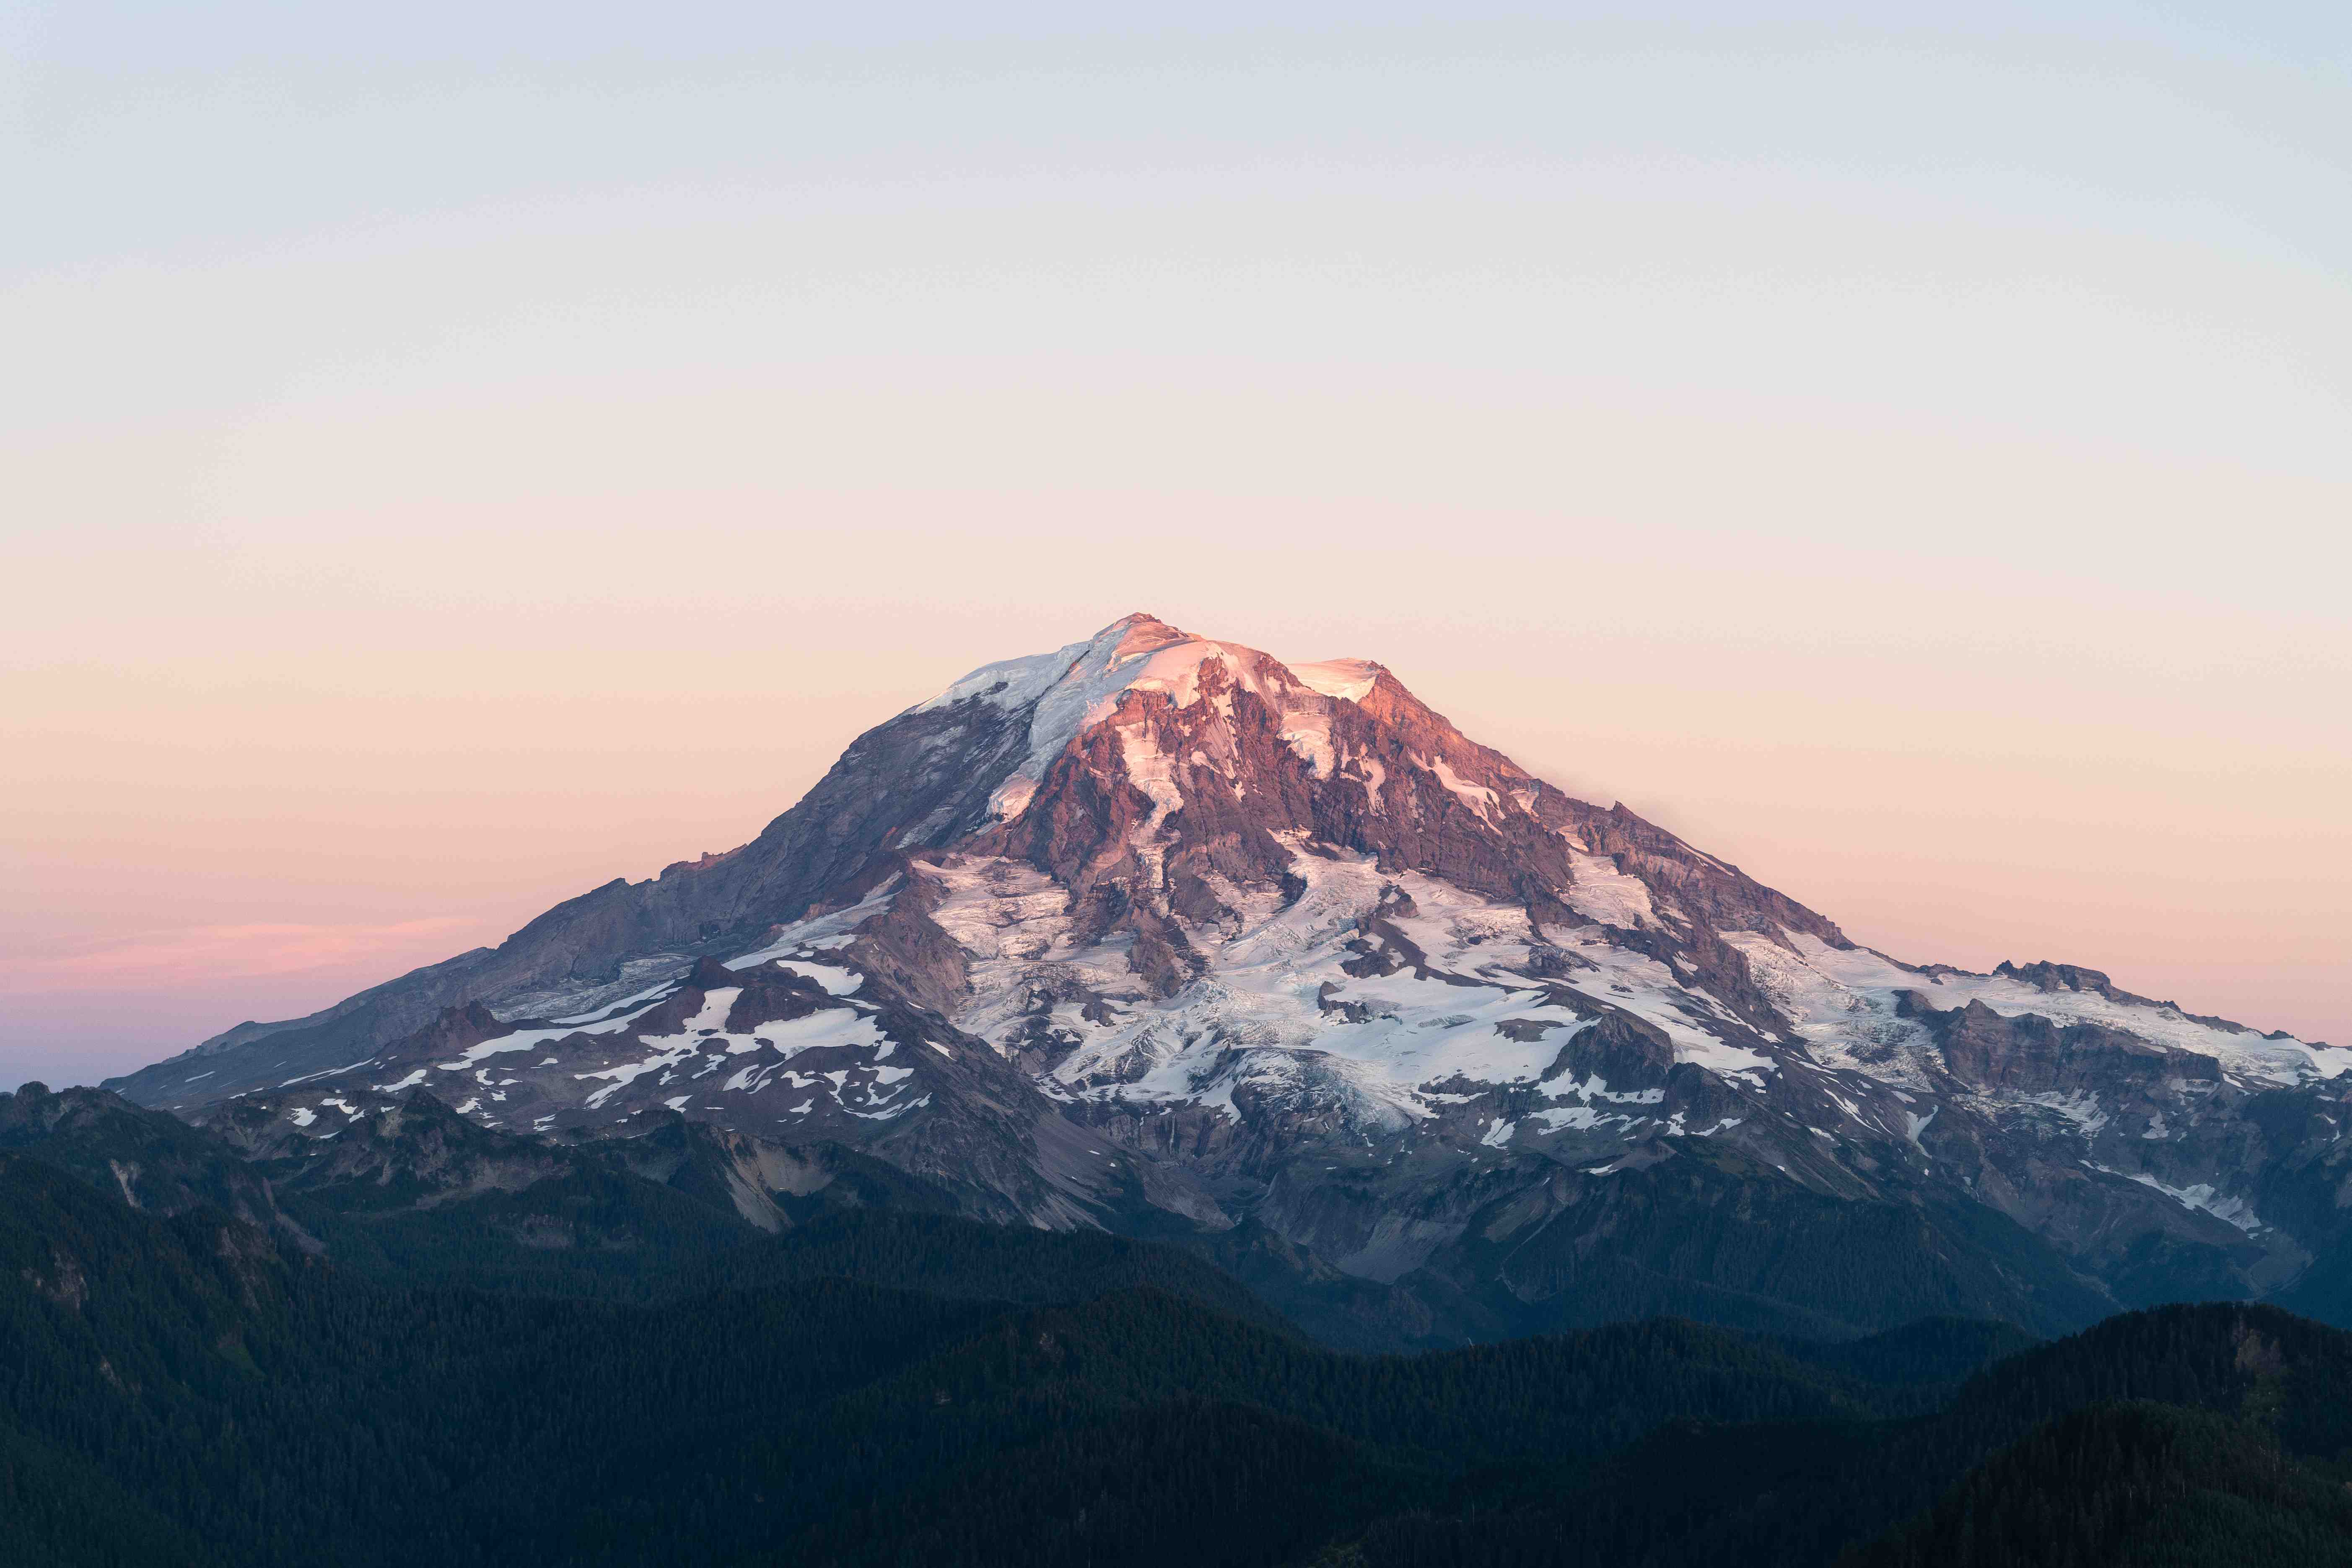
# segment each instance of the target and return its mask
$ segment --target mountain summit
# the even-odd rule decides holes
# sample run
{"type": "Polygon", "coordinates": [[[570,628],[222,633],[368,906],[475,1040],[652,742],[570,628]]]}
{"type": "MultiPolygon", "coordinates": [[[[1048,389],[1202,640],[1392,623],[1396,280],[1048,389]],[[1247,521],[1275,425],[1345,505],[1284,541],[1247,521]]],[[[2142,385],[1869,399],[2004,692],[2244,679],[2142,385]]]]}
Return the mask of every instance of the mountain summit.
{"type": "Polygon", "coordinates": [[[503,943],[415,972],[302,1020],[243,1026],[112,1087],[193,1119],[273,1117],[314,1138],[370,1113],[364,1098],[425,1089],[480,1125],[551,1138],[609,1136],[670,1111],[778,1148],[850,1144],[946,1189],[979,1215],[1184,1237],[1240,1271],[1375,1300],[1391,1338],[1475,1337],[1664,1310],[1758,1326],[1843,1331],[1952,1311],[2063,1328],[2124,1303],[2352,1285],[2338,1203],[2348,1051],[2267,1034],[2122,992],[2099,973],[2046,962],[1980,974],[1900,962],[1853,943],[1832,922],[1624,809],[1580,802],[1464,735],[1375,661],[1292,663],[1134,614],[1055,652],[987,665],[857,739],[819,784],[747,846],[559,904],[503,943]]]}

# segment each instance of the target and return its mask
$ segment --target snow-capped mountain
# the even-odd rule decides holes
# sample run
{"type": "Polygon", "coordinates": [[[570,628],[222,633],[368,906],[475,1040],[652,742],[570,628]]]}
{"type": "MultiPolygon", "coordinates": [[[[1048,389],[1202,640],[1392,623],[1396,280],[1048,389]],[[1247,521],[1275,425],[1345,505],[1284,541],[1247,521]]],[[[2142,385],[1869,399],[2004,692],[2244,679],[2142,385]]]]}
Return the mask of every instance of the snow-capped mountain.
{"type": "Polygon", "coordinates": [[[115,1085],[133,1100],[193,1114],[232,1096],[314,1138],[369,1113],[354,1098],[425,1089],[484,1127],[573,1139],[662,1108],[780,1146],[848,1143],[961,1194],[979,1214],[1186,1236],[1265,1266],[1397,1287],[1383,1310],[1456,1336],[1664,1309],[1758,1323],[1853,1327],[1949,1310],[2050,1323],[2166,1297],[2261,1294],[2336,1275],[2352,1055],[2119,992],[2097,973],[2042,963],[1981,974],[1903,963],[1852,943],[1833,923],[1627,811],[1577,801],[1465,736],[1375,662],[1292,663],[1132,616],[1055,652],[987,666],[858,739],[810,794],[746,847],[561,904],[502,944],[416,972],[303,1020],[241,1026],[115,1085]]]}

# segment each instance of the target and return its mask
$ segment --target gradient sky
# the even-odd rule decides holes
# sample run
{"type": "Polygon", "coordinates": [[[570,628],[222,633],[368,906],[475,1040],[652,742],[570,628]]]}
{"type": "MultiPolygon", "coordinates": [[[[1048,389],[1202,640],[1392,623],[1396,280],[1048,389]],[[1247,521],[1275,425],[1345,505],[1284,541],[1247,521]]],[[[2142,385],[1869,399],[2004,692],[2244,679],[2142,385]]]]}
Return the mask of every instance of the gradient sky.
{"type": "Polygon", "coordinates": [[[749,838],[862,731],[983,661],[1061,645],[1132,609],[1290,658],[1376,657],[1474,734],[1589,798],[1621,799],[1906,959],[2069,959],[2198,1009],[2352,1044],[2352,12],[2341,5],[951,6],[17,5],[0,31],[0,1079],[88,1080],[502,936],[557,898],[749,838]]]}

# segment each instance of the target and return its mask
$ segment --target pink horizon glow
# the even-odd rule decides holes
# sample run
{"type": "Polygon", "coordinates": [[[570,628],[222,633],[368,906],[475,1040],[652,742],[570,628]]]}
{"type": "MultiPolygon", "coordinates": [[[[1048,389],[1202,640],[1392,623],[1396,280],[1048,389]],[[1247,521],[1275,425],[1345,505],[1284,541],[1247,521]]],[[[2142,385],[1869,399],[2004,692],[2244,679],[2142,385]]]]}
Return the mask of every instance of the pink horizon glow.
{"type": "Polygon", "coordinates": [[[1906,960],[2069,960],[2198,1011],[2352,1044],[2352,164],[2346,7],[1970,6],[1897,21],[1795,0],[1768,18],[1712,0],[1627,6],[688,7],[205,7],[82,2],[5,27],[11,222],[0,300],[0,1082],[119,1073],[248,1018],[294,1016],[511,930],[562,898],[745,840],[807,788],[854,736],[983,662],[1061,646],[1133,609],[1292,658],[1377,658],[1468,732],[1581,796],[1625,803],[1906,960]]]}

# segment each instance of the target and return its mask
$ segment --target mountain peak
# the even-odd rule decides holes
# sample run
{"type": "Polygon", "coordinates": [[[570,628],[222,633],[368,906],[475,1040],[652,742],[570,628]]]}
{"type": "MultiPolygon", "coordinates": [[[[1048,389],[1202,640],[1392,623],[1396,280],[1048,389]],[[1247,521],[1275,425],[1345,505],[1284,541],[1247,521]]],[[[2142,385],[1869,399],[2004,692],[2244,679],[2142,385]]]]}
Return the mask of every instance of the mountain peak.
{"type": "MultiPolygon", "coordinates": [[[[1028,745],[991,799],[992,813],[1002,818],[1019,815],[1054,763],[1085,732],[1118,712],[1129,692],[1162,693],[1180,710],[1199,700],[1205,670],[1217,667],[1209,681],[1222,689],[1250,689],[1278,710],[1329,695],[1260,650],[1192,635],[1139,611],[1113,621],[1088,639],[1047,653],[984,665],[908,712],[920,714],[977,702],[1015,716],[1026,712],[1028,745]]],[[[1370,679],[1344,675],[1325,679],[1349,680],[1369,691],[1370,679]]]]}
{"type": "Polygon", "coordinates": [[[1114,620],[1086,640],[1045,653],[994,662],[975,669],[909,712],[933,711],[979,699],[1007,710],[1038,706],[1033,723],[1038,773],[1080,729],[1108,715],[1122,693],[1132,689],[1170,691],[1180,707],[1191,705],[1198,689],[1199,670],[1210,660],[1220,662],[1234,683],[1261,691],[1273,688],[1355,702],[1368,696],[1387,670],[1373,660],[1349,658],[1288,665],[1255,648],[1185,631],[1139,611],[1114,620]]]}
{"type": "Polygon", "coordinates": [[[1135,612],[1116,620],[1100,630],[1089,641],[1089,646],[1111,641],[1116,651],[1122,655],[1146,652],[1178,642],[1198,640],[1189,634],[1145,612],[1135,612]]]}

